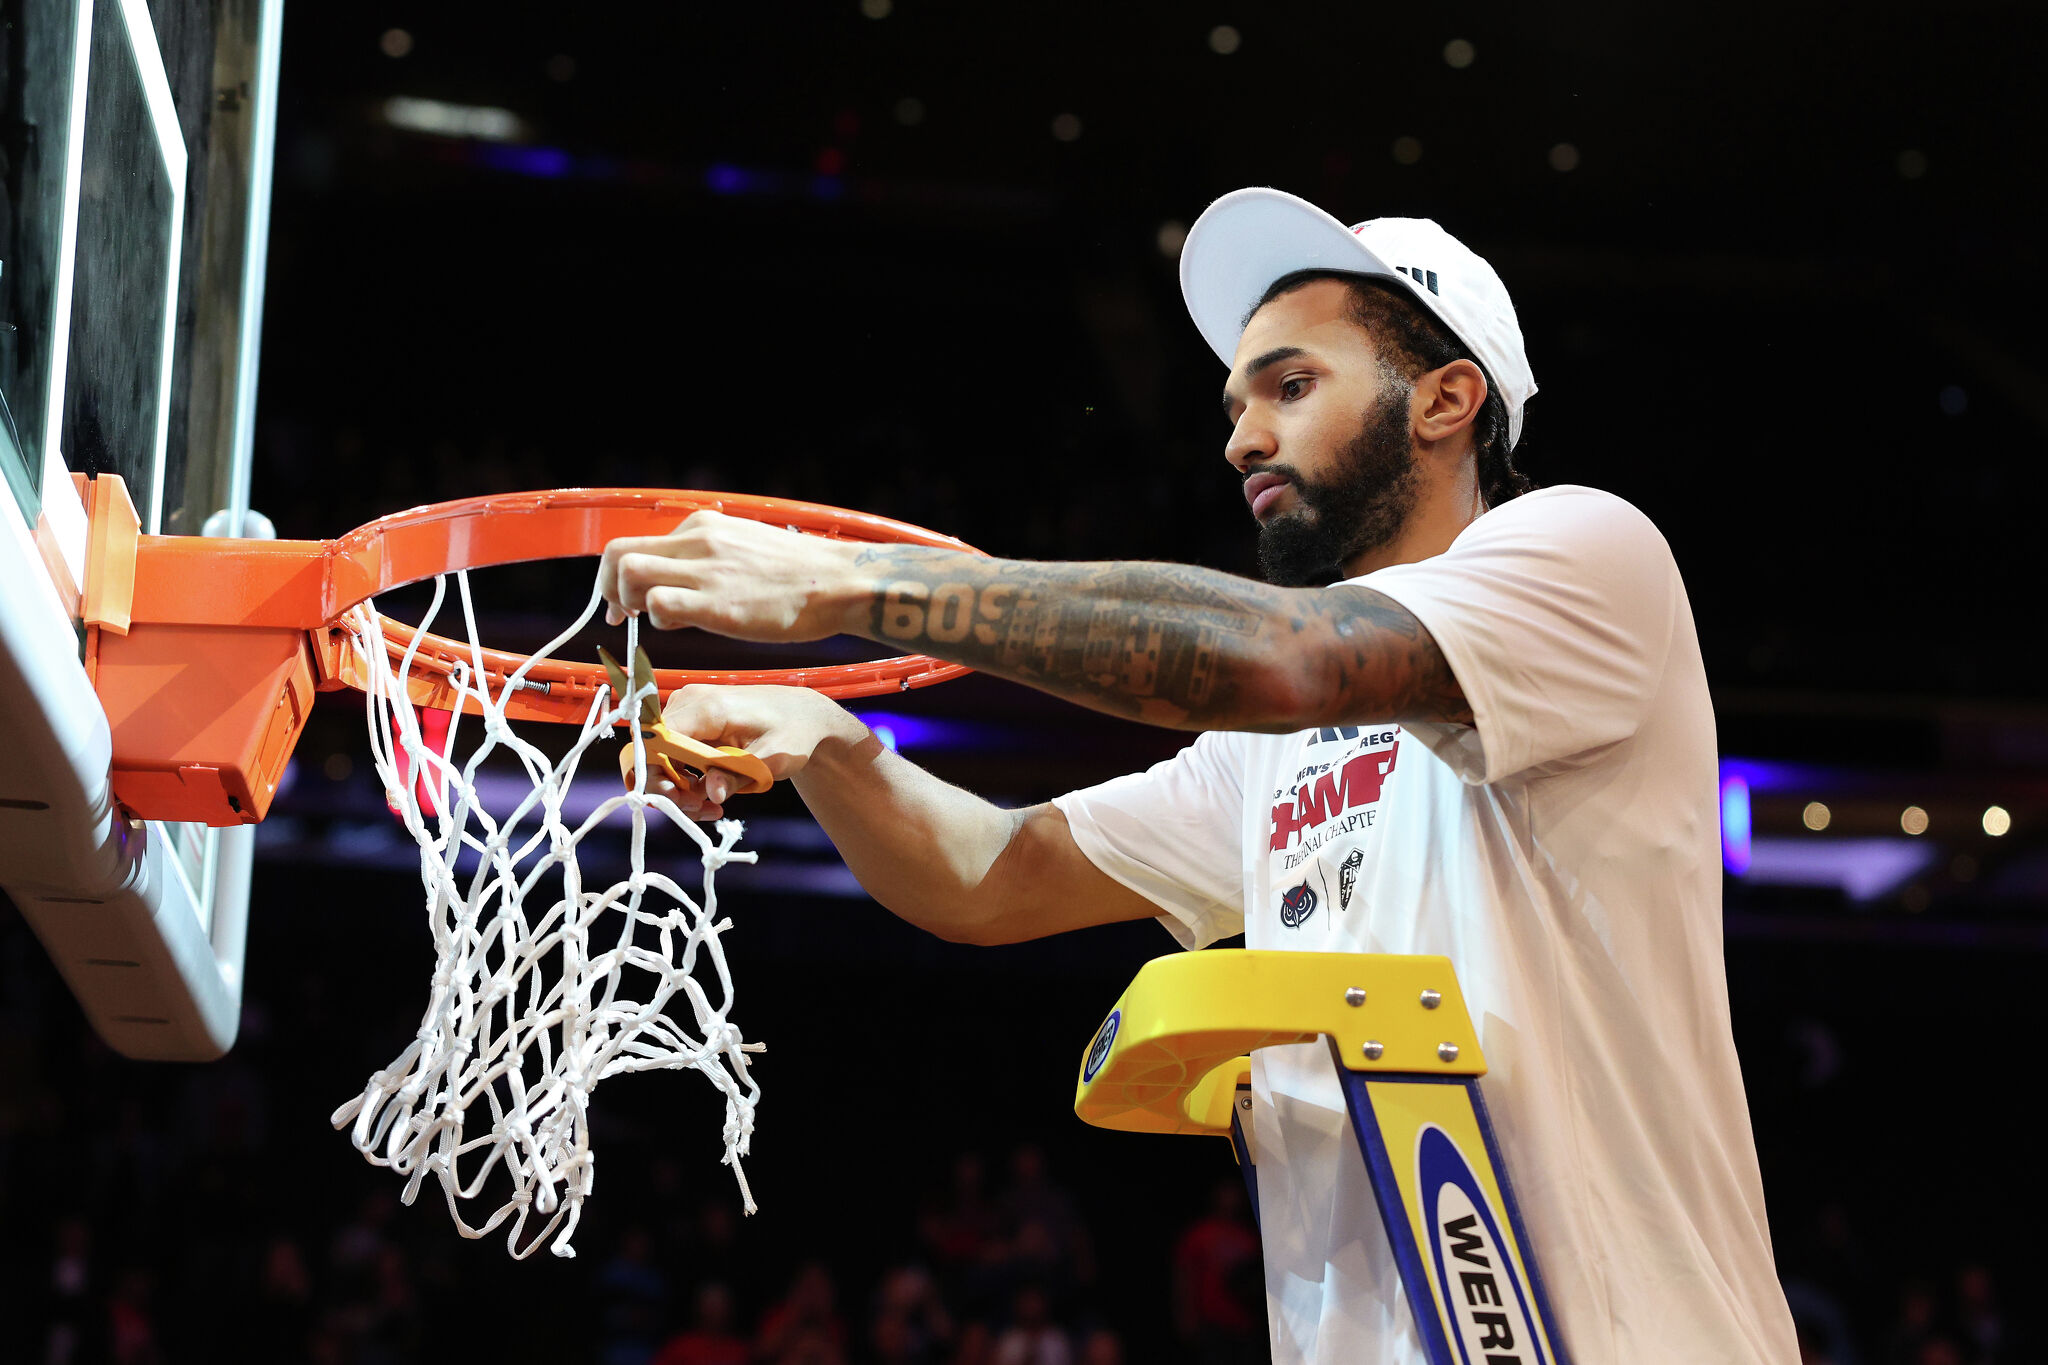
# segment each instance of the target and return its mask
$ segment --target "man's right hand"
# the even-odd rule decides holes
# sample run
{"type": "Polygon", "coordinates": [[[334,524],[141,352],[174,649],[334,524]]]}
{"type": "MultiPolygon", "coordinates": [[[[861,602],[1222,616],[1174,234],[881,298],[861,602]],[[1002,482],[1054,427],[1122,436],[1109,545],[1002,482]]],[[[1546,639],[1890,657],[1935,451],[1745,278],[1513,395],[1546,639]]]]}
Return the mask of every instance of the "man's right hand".
{"type": "MultiPolygon", "coordinates": [[[[1156,916],[1160,908],[1097,869],[1077,846],[1063,814],[1049,803],[1008,811],[942,781],[886,749],[865,724],[834,702],[806,687],[693,685],[672,693],[663,715],[669,728],[709,744],[739,746],[762,760],[777,780],[794,779],[794,786],[859,883],[877,901],[908,922],[957,943],[1008,943],[1094,924],[1156,916]]],[[[738,779],[715,770],[678,788],[664,782],[649,785],[697,820],[719,819],[738,779]]]]}
{"type": "MultiPolygon", "coordinates": [[[[693,684],[672,692],[662,715],[670,730],[715,746],[739,746],[763,761],[777,782],[794,776],[809,764],[822,746],[839,744],[851,751],[866,745],[881,746],[865,725],[835,702],[808,688],[772,686],[728,686],[693,684]]],[[[686,814],[697,820],[717,820],[739,781],[731,774],[715,769],[679,788],[663,780],[650,781],[649,791],[669,797],[686,814]]]]}

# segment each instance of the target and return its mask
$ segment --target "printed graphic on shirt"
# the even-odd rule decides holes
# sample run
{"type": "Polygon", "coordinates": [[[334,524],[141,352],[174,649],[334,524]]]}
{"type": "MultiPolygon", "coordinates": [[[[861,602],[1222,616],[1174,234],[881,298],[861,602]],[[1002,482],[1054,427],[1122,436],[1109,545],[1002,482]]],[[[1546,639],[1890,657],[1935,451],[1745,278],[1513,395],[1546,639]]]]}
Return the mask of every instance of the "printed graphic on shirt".
{"type": "Polygon", "coordinates": [[[1355,848],[1348,853],[1340,867],[1339,882],[1339,911],[1348,910],[1352,894],[1356,885],[1358,868],[1363,864],[1363,851],[1355,848]]]}
{"type": "Polygon", "coordinates": [[[1387,778],[1395,769],[1400,737],[1397,725],[1325,727],[1305,733],[1293,772],[1272,791],[1268,837],[1269,864],[1266,887],[1282,927],[1302,931],[1321,906],[1330,910],[1313,928],[1324,935],[1336,929],[1334,917],[1349,912],[1365,877],[1366,848],[1357,846],[1377,834],[1378,808],[1387,778]]]}
{"type": "Polygon", "coordinates": [[[1313,913],[1318,903],[1316,892],[1304,882],[1285,891],[1281,897],[1280,916],[1283,924],[1289,928],[1299,928],[1313,913]]]}
{"type": "Polygon", "coordinates": [[[1269,851],[1284,854],[1278,868],[1292,872],[1332,837],[1372,827],[1384,780],[1395,770],[1400,733],[1396,726],[1378,730],[1342,727],[1317,732],[1305,748],[1304,762],[1294,777],[1292,787],[1275,790],[1269,828],[1269,851]],[[1335,756],[1324,760],[1318,750],[1334,740],[1344,745],[1335,756]]]}

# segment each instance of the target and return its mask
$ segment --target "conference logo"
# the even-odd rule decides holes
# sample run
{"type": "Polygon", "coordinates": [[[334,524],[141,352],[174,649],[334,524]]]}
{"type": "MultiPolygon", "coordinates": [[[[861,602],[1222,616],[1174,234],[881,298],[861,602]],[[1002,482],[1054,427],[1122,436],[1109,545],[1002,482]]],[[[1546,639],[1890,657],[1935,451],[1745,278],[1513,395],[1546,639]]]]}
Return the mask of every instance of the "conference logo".
{"type": "Polygon", "coordinates": [[[1120,1008],[1111,1012],[1091,1044],[1085,1061],[1082,1080],[1084,1084],[1092,1081],[1105,1063],[1112,1049],[1121,1021],[1120,1008]]]}
{"type": "Polygon", "coordinates": [[[1348,911],[1349,904],[1356,886],[1358,872],[1363,860],[1363,851],[1355,848],[1347,855],[1340,868],[1339,877],[1340,911],[1348,911]]]}
{"type": "Polygon", "coordinates": [[[1501,1217],[1454,1139],[1443,1128],[1426,1123],[1418,1134],[1416,1153],[1417,1182],[1428,1240],[1425,1253],[1433,1268],[1442,1305],[1447,1309],[1460,1359],[1467,1365],[1552,1365],[1553,1360],[1536,1328],[1537,1311],[1533,1294],[1509,1250],[1501,1217]]]}

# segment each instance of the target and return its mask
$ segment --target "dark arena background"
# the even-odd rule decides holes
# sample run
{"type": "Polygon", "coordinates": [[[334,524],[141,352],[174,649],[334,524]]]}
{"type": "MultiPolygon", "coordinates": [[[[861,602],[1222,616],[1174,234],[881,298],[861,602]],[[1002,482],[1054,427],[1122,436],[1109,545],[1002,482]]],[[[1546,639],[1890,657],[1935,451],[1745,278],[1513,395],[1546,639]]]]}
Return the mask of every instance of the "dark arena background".
{"type": "MultiPolygon", "coordinates": [[[[887,514],[1020,558],[1168,558],[1250,573],[1253,538],[1215,405],[1223,371],[1184,315],[1174,268],[1185,227],[1214,196],[1250,183],[1291,189],[1343,217],[1433,216],[1494,262],[1514,295],[1539,380],[1518,462],[1539,483],[1605,487],[1649,513],[1685,572],[1715,694],[1728,816],[1725,954],[1777,1258],[1810,1361],[1854,1365],[2001,1365],[2035,1359],[2044,1202],[2034,1104],[2048,963],[2048,733],[2037,494],[2048,441],[2048,257],[2029,200],[2044,162],[2044,10],[2020,3],[1684,8],[1524,3],[1457,18],[1425,7],[836,1],[820,5],[290,6],[285,23],[252,500],[286,537],[328,537],[408,505],[502,490],[626,484],[777,494],[887,514]]],[[[385,809],[353,693],[324,696],[257,846],[241,1041],[213,1065],[132,1063],[102,1045],[12,906],[0,925],[0,1360],[31,1362],[759,1361],[760,1365],[1000,1365],[1265,1360],[1256,1248],[1225,1143],[1096,1131],[1071,1115],[1074,1064],[1131,973],[1173,944],[1149,923],[998,949],[949,945],[910,930],[863,896],[790,791],[735,804],[762,862],[722,874],[740,1026],[766,1043],[750,1219],[720,1158],[715,1096],[687,1073],[616,1078],[594,1101],[599,1178],[570,1262],[459,1239],[433,1184],[408,1208],[327,1119],[416,1028],[431,965],[415,850],[385,809]]],[[[978,678],[857,708],[933,771],[1006,804],[1032,803],[1165,757],[1181,740],[978,678]]],[[[487,642],[534,649],[581,608],[588,564],[479,574],[487,642]]],[[[772,656],[693,638],[658,638],[662,664],[772,656]]]]}

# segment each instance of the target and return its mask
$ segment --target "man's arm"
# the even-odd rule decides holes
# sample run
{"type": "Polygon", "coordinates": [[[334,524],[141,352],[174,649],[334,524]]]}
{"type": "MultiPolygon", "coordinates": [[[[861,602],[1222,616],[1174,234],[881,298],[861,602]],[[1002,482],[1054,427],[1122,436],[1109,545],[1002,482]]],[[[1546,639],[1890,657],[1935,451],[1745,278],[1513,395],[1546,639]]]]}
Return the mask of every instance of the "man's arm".
{"type": "Polygon", "coordinates": [[[1430,635],[1404,607],[1370,588],[1285,589],[1193,566],[1147,562],[1049,563],[997,560],[911,547],[871,547],[855,560],[872,573],[866,637],[963,663],[1103,711],[1173,728],[1288,732],[1310,726],[1372,720],[1471,720],[1460,689],[1430,635]]]}
{"type": "Polygon", "coordinates": [[[667,537],[616,540],[606,551],[599,584],[616,615],[643,610],[657,627],[695,626],[752,640],[800,640],[847,632],[975,667],[1099,710],[1174,728],[1287,732],[1316,725],[1388,720],[1471,722],[1471,710],[1440,651],[1421,622],[1392,599],[1366,588],[1286,589],[1191,566],[1141,562],[1053,563],[1001,560],[930,547],[836,543],[713,513],[697,513],[667,537]]]}
{"type": "MultiPolygon", "coordinates": [[[[674,693],[664,713],[669,726],[713,744],[739,744],[763,759],[778,779],[790,779],[863,888],[898,917],[952,941],[983,944],[1014,942],[1096,924],[1155,917],[1159,908],[1097,869],[1076,844],[1064,815],[1050,804],[1010,812],[942,781],[882,746],[862,722],[825,697],[803,688],[691,686],[674,693]]],[[[731,788],[730,775],[715,771],[681,789],[656,785],[691,816],[716,819],[731,788]]]]}

